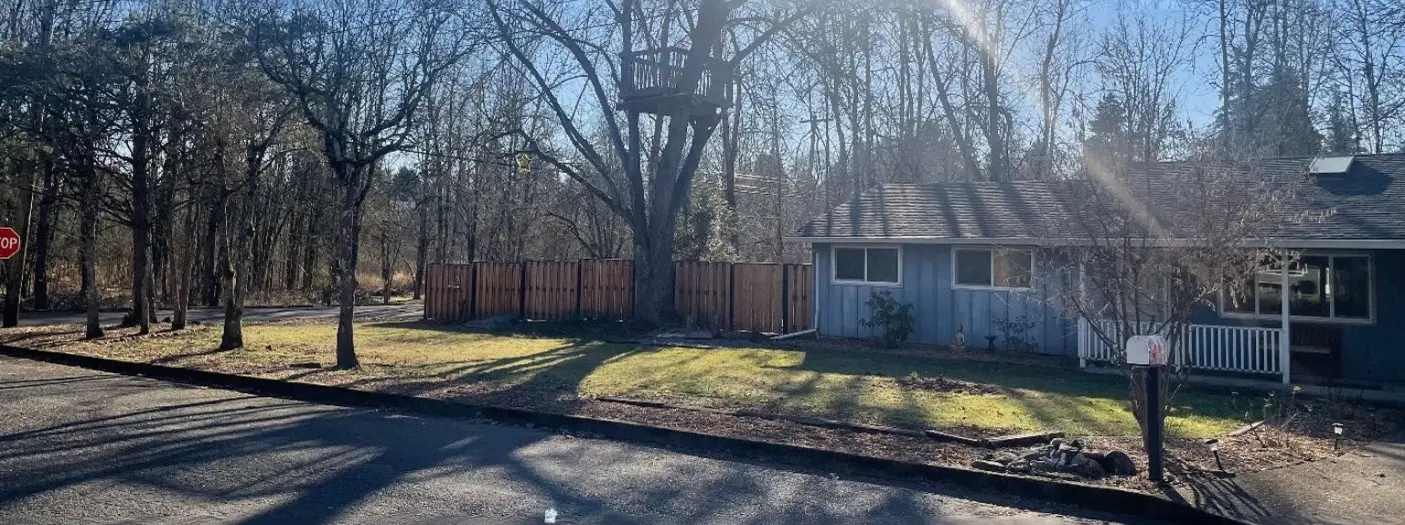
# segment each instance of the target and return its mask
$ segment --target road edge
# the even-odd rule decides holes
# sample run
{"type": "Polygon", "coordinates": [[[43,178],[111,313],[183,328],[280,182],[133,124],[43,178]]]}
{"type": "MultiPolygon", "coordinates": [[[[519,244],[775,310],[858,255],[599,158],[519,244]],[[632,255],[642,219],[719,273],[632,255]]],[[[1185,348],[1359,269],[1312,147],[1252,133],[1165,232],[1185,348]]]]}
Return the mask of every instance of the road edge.
{"type": "Polygon", "coordinates": [[[0,344],[0,355],[83,368],[129,376],[139,376],[180,383],[222,388],[272,397],[339,406],[365,408],[387,408],[425,415],[459,419],[482,419],[505,425],[522,426],[680,450],[723,454],[814,471],[847,474],[900,482],[938,482],[973,489],[1073,505],[1089,510],[1146,517],[1163,521],[1211,525],[1248,525],[1244,522],[1157,496],[1119,488],[1027,477],[956,467],[907,462],[815,448],[643,425],[624,421],[514,409],[359,390],[93,357],[0,344]]]}

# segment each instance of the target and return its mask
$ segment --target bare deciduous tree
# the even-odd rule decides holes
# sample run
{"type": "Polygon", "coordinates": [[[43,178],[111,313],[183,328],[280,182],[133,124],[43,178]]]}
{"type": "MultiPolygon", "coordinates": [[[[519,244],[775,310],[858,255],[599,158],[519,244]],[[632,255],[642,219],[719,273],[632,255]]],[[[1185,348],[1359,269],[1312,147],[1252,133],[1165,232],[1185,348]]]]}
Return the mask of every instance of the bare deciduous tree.
{"type": "Polygon", "coordinates": [[[459,24],[467,14],[466,6],[449,2],[409,2],[397,0],[328,0],[281,4],[255,20],[248,32],[262,70],[272,81],[284,87],[297,104],[304,123],[317,132],[327,162],[339,186],[339,228],[335,278],[340,305],[336,351],[338,368],[353,368],[359,365],[354,351],[353,324],[363,203],[376,175],[375,166],[388,155],[408,147],[416,117],[434,83],[471,50],[469,26],[459,24]]]}
{"type": "MultiPolygon", "coordinates": [[[[1059,303],[1072,316],[1093,321],[1086,324],[1092,335],[1114,351],[1114,362],[1129,378],[1132,407],[1145,433],[1145,379],[1127,365],[1123,344],[1133,335],[1163,334],[1174,348],[1182,341],[1194,311],[1214,305],[1221,294],[1236,293],[1238,284],[1258,270],[1266,240],[1283,217],[1286,202],[1292,198],[1296,181],[1267,179],[1249,162],[1192,161],[1159,165],[1138,164],[1116,171],[1095,160],[1089,168],[1089,180],[1072,183],[1072,233],[1061,232],[1060,237],[1072,236],[1077,241],[1054,250],[1054,272],[1064,275],[1066,285],[1058,296],[1059,303]]],[[[1170,364],[1174,379],[1163,383],[1162,400],[1168,407],[1187,370],[1172,351],[1170,364]]]]}

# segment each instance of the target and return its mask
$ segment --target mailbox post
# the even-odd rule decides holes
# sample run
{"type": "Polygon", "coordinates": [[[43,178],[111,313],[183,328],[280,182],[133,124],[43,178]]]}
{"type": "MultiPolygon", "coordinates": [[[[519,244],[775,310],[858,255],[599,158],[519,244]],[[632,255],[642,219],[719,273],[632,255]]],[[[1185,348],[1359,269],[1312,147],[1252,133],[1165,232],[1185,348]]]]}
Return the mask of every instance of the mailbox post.
{"type": "Polygon", "coordinates": [[[1162,336],[1133,336],[1126,342],[1126,353],[1127,363],[1144,373],[1146,393],[1145,413],[1146,429],[1144,443],[1148,458],[1148,476],[1151,481],[1159,483],[1164,480],[1163,465],[1163,452],[1162,403],[1160,399],[1160,371],[1167,363],[1168,344],[1162,336]]]}

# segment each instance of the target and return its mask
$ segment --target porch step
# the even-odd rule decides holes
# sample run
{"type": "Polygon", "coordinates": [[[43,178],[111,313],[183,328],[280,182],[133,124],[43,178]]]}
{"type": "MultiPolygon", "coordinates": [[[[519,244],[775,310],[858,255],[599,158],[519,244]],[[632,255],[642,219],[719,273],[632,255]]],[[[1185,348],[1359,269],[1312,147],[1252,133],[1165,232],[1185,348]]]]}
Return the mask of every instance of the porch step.
{"type": "Polygon", "coordinates": [[[1290,345],[1290,351],[1294,353],[1316,354],[1327,355],[1332,354],[1332,348],[1328,346],[1314,345],[1290,345]]]}

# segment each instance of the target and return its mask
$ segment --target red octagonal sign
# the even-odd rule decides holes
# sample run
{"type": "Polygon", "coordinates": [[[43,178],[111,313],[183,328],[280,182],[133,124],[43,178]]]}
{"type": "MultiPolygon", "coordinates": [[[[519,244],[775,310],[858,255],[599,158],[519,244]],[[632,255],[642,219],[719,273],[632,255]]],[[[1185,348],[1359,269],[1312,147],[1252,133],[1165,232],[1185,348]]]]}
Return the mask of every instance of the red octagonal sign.
{"type": "Polygon", "coordinates": [[[12,228],[8,227],[0,227],[0,260],[5,260],[10,258],[15,255],[20,251],[21,241],[19,234],[12,228]]]}

